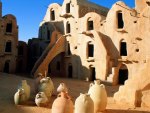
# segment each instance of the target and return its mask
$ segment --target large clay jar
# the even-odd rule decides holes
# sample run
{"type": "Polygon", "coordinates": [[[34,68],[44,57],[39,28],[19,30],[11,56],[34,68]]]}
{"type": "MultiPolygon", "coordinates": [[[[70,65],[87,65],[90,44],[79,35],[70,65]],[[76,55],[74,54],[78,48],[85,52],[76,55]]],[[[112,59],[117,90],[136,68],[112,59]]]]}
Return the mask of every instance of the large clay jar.
{"type": "Polygon", "coordinates": [[[80,94],[80,96],[76,99],[75,104],[75,112],[73,113],[94,113],[94,105],[93,101],[90,96],[91,95],[85,94],[80,94]]]}
{"type": "Polygon", "coordinates": [[[68,89],[65,83],[60,83],[60,84],[57,89],[57,91],[58,93],[63,92],[68,92],[68,89]]]}
{"type": "Polygon", "coordinates": [[[54,86],[52,81],[50,77],[46,77],[40,80],[39,90],[37,91],[42,92],[46,93],[45,94],[48,98],[49,100],[52,95],[54,91],[54,86]]]}
{"type": "Polygon", "coordinates": [[[26,95],[26,96],[27,101],[30,97],[30,86],[28,85],[26,80],[22,80],[20,88],[24,89],[24,91],[26,95]]]}
{"type": "Polygon", "coordinates": [[[58,95],[57,100],[56,98],[52,106],[52,113],[73,113],[73,103],[70,98],[70,96],[68,96],[68,94],[64,92],[62,92],[58,95]]]}
{"type": "Polygon", "coordinates": [[[36,95],[35,100],[35,102],[38,107],[48,107],[48,103],[49,103],[48,99],[45,94],[44,92],[40,92],[36,95]]]}
{"type": "Polygon", "coordinates": [[[91,84],[89,89],[88,93],[92,99],[94,103],[94,113],[100,112],[105,110],[107,105],[107,95],[105,87],[102,83],[101,85],[99,81],[94,81],[94,84],[91,84]]]}
{"type": "Polygon", "coordinates": [[[14,97],[14,101],[15,105],[24,104],[22,103],[26,102],[26,95],[24,91],[24,89],[17,89],[19,90],[15,93],[14,97]]]}

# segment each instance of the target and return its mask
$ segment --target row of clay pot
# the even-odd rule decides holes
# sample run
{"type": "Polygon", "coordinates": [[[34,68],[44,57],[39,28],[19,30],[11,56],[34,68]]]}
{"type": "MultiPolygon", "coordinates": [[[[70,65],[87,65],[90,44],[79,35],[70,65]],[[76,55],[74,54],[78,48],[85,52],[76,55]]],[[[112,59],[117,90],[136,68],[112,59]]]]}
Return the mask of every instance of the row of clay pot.
{"type": "MultiPolygon", "coordinates": [[[[52,81],[50,77],[45,77],[40,80],[39,81],[38,87],[36,91],[38,91],[37,95],[35,97],[35,102],[38,106],[44,103],[44,104],[48,101],[49,101],[54,91],[54,86],[52,81]]],[[[28,85],[26,80],[22,80],[21,84],[19,85],[18,90],[15,94],[14,97],[14,102],[16,105],[21,104],[23,104],[29,100],[30,96],[30,86],[28,85]]]]}
{"type": "MultiPolygon", "coordinates": [[[[87,94],[80,94],[80,95],[75,101],[75,110],[74,109],[73,104],[70,97],[67,92],[63,91],[61,91],[61,92],[55,100],[52,106],[52,113],[72,113],[74,112],[72,111],[76,111],[74,113],[96,113],[101,112],[105,110],[107,105],[107,94],[105,88],[105,86],[98,81],[94,81],[94,84],[90,84],[90,86],[89,90],[87,94]]],[[[60,86],[59,85],[58,90],[59,88],[60,87],[60,89],[63,89],[62,86],[60,86]]]]}

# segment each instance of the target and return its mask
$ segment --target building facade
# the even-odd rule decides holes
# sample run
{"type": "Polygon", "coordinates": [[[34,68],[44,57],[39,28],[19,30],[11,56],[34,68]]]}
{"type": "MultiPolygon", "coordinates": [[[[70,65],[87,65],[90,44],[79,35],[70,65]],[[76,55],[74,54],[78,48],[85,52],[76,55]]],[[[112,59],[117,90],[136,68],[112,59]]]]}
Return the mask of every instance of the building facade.
{"type": "Polygon", "coordinates": [[[18,37],[18,29],[16,17],[10,14],[3,16],[2,15],[2,2],[0,2],[0,72],[12,73],[16,72],[16,65],[17,53],[18,37]]]}
{"type": "Polygon", "coordinates": [[[146,95],[147,94],[142,92],[149,90],[150,78],[149,70],[150,60],[149,62],[150,56],[149,39],[150,30],[149,26],[150,22],[150,0],[135,0],[135,7],[134,9],[127,6],[124,2],[120,1],[115,3],[109,11],[105,8],[92,3],[86,0],[64,0],[62,5],[55,3],[50,5],[47,10],[46,14],[42,23],[50,23],[46,25],[51,25],[55,28],[54,31],[51,31],[51,37],[50,35],[50,31],[46,29],[40,32],[42,38],[44,34],[50,36],[50,42],[49,44],[41,56],[35,64],[32,73],[35,77],[39,73],[45,74],[45,72],[50,73],[50,76],[54,76],[74,78],[91,80],[98,79],[112,83],[113,85],[122,84],[126,84],[120,87],[119,91],[116,93],[114,97],[117,102],[121,102],[136,106],[141,106],[142,100],[142,93],[146,95]],[[62,24],[58,26],[58,23],[62,23],[62,24]]]}

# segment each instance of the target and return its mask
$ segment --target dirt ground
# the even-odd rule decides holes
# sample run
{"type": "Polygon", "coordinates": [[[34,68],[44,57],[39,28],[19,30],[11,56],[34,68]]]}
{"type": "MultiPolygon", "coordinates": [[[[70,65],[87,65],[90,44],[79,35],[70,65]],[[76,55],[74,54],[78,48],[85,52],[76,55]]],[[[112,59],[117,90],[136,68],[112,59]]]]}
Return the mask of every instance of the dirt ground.
{"type": "MultiPolygon", "coordinates": [[[[34,86],[33,81],[35,80],[28,78],[18,76],[0,73],[0,113],[51,113],[51,107],[49,108],[36,107],[35,103],[34,102],[34,95],[31,99],[26,105],[20,105],[18,106],[14,105],[13,97],[17,89],[17,87],[21,80],[27,80],[28,83],[31,87],[33,91],[34,86]]],[[[117,91],[118,91],[118,86],[113,87],[115,86],[106,85],[107,92],[108,96],[108,103],[106,111],[103,113],[150,113],[150,109],[146,108],[132,108],[126,105],[119,105],[114,102],[113,98],[113,94],[117,91]]],[[[52,78],[53,81],[55,86],[55,89],[58,87],[59,83],[63,82],[66,83],[69,89],[69,92],[74,102],[77,97],[78,97],[80,93],[86,93],[88,92],[89,84],[91,83],[83,81],[72,79],[52,78]]],[[[56,95],[53,95],[51,104],[52,104],[54,99],[55,99],[57,94],[55,90],[55,94],[56,95]]]]}

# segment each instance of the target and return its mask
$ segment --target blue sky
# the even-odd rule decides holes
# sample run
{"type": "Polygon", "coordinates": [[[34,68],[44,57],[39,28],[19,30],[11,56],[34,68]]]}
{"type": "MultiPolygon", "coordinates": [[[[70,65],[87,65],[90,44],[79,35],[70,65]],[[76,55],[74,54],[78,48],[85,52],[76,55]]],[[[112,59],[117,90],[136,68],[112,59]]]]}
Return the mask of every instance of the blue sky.
{"type": "MultiPolygon", "coordinates": [[[[19,40],[26,41],[27,43],[28,39],[29,39],[33,37],[37,37],[38,35],[38,29],[39,25],[43,18],[46,12],[47,8],[47,7],[50,3],[54,3],[54,2],[62,4],[63,0],[1,0],[3,4],[3,16],[7,14],[12,14],[16,16],[19,27],[19,40]]],[[[118,1],[119,0],[90,0],[90,1],[95,3],[106,7],[111,8],[111,7],[114,3],[118,1]]],[[[133,7],[134,7],[134,0],[121,0],[124,1],[128,6],[133,7]]]]}

